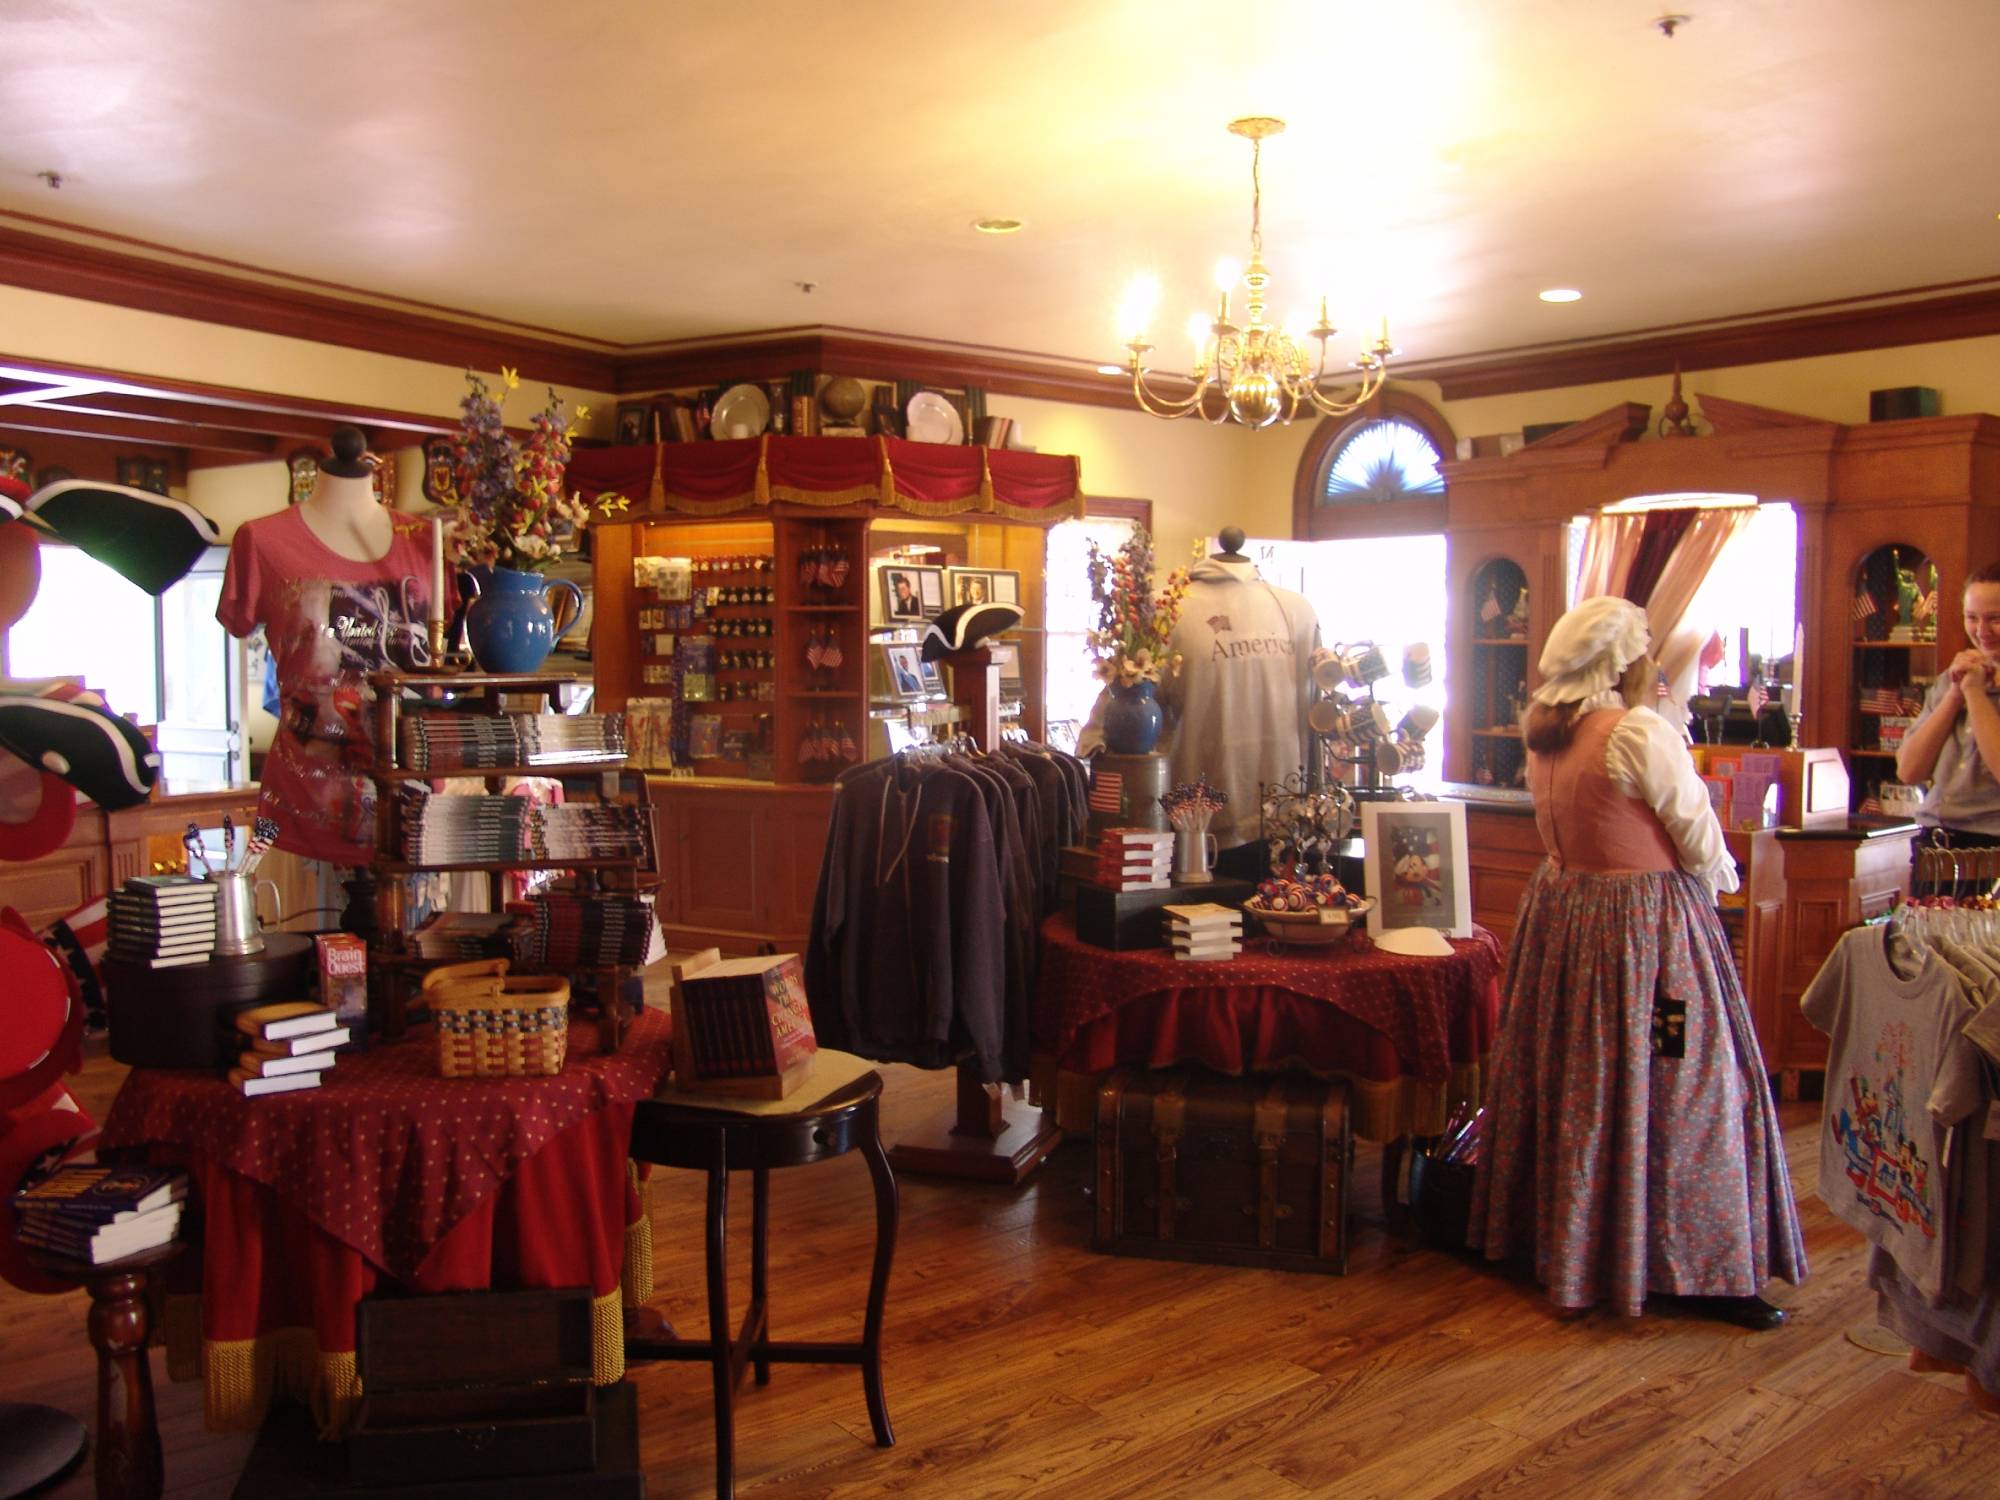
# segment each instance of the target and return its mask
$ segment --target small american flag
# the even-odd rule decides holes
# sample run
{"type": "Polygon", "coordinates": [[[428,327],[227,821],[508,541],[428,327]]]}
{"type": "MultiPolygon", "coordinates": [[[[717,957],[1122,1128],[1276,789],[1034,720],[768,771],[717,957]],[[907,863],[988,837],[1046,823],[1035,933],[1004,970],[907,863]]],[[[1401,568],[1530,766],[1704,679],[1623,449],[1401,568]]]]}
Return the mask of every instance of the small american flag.
{"type": "Polygon", "coordinates": [[[1850,617],[1857,621],[1864,620],[1878,612],[1879,606],[1872,593],[1862,589],[1854,598],[1850,617]]]}
{"type": "Polygon", "coordinates": [[[1121,811],[1123,803],[1122,788],[1122,773],[1100,769],[1095,772],[1088,800],[1089,807],[1092,811],[1116,814],[1121,811]]]}

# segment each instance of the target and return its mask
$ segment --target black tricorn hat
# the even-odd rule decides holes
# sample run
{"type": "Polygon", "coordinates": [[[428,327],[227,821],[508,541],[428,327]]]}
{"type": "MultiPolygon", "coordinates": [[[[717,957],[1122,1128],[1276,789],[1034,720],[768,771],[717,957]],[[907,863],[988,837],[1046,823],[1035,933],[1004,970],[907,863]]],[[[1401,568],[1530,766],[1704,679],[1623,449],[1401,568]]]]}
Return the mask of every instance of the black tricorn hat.
{"type": "Polygon", "coordinates": [[[921,653],[923,661],[935,661],[954,652],[978,646],[1019,625],[1023,617],[1023,610],[1018,604],[999,602],[957,605],[939,614],[929,625],[922,640],[921,653]]]}

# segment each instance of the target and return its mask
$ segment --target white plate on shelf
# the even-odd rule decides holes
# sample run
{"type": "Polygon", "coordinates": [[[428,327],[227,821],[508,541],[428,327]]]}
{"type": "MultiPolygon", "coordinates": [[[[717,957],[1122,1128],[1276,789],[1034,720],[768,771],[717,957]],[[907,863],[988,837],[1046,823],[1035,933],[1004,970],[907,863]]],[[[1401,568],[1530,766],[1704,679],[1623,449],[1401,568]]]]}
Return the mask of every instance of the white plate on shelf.
{"type": "Polygon", "coordinates": [[[756,385],[745,383],[730,387],[717,401],[711,413],[710,432],[712,437],[719,440],[754,437],[762,433],[768,424],[770,416],[769,400],[765,392],[756,385]]]}
{"type": "Polygon", "coordinates": [[[934,392],[920,392],[911,398],[906,408],[907,436],[912,441],[960,445],[964,439],[963,425],[956,409],[946,398],[934,392]]]}

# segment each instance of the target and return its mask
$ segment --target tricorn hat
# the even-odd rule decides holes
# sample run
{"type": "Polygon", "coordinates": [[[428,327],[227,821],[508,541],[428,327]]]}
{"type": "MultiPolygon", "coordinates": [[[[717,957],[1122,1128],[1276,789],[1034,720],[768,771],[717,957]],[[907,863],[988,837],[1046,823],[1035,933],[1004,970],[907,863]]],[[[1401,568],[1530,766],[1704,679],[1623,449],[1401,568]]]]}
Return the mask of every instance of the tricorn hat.
{"type": "Polygon", "coordinates": [[[976,647],[1019,625],[1023,617],[1023,610],[1018,604],[999,602],[957,605],[939,614],[929,625],[922,640],[921,653],[923,661],[936,661],[951,653],[976,647]]]}

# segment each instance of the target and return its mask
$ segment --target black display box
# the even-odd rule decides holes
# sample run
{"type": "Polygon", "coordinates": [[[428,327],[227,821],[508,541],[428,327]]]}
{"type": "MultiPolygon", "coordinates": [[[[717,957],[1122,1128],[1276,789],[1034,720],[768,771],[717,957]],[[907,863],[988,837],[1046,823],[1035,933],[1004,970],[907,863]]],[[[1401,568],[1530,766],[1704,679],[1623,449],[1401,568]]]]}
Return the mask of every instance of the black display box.
{"type": "Polygon", "coordinates": [[[1099,947],[1120,951],[1166,946],[1165,920],[1159,909],[1168,904],[1209,902],[1239,909],[1257,890],[1252,882],[1218,879],[1205,883],[1174,884],[1166,888],[1116,892],[1097,886],[1079,884],[1076,890],[1075,925],[1078,938],[1099,947]]]}

